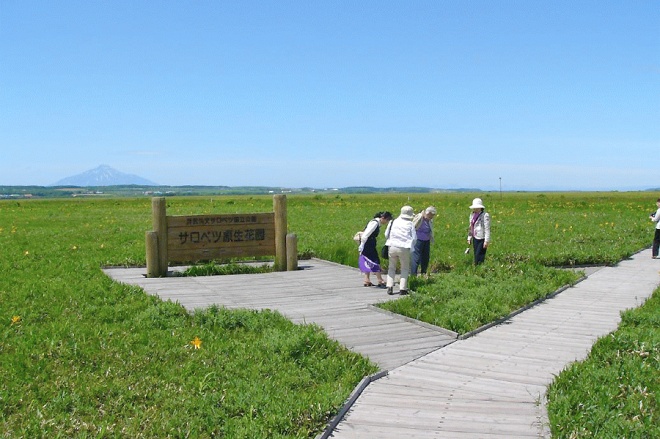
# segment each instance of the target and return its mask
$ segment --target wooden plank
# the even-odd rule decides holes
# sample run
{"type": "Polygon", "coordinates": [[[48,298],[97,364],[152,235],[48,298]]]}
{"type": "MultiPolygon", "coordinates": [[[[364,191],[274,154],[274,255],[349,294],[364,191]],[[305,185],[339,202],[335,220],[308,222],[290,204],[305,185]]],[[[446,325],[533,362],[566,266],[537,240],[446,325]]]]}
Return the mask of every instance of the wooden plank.
{"type": "Polygon", "coordinates": [[[274,253],[274,245],[266,243],[259,243],[252,245],[235,245],[223,247],[204,247],[197,249],[185,249],[175,248],[168,252],[168,261],[175,263],[198,262],[217,260],[223,260],[238,257],[252,256],[256,257],[269,256],[274,253]]]}

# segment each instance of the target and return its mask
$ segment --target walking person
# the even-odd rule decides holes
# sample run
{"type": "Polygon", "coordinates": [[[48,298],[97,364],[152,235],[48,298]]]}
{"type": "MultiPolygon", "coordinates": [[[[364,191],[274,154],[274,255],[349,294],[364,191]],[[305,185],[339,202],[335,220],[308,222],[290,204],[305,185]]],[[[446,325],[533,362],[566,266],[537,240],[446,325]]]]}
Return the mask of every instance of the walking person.
{"type": "Polygon", "coordinates": [[[417,238],[412,253],[411,275],[416,275],[420,267],[422,275],[426,274],[428,269],[430,258],[430,247],[434,240],[433,231],[433,219],[436,215],[437,211],[435,207],[429,206],[422,212],[415,215],[412,221],[416,231],[417,238]]]}
{"type": "Polygon", "coordinates": [[[658,198],[656,202],[657,209],[656,212],[650,215],[650,220],[656,223],[655,228],[654,238],[652,248],[652,258],[657,259],[659,255],[660,243],[660,198],[658,198]]]}
{"type": "Polygon", "coordinates": [[[474,261],[475,265],[479,265],[484,262],[487,250],[491,239],[490,222],[490,216],[486,211],[481,198],[474,198],[471,207],[472,211],[469,218],[468,243],[473,245],[474,255],[474,261]]]}
{"type": "Polygon", "coordinates": [[[413,208],[409,206],[402,206],[400,214],[390,225],[386,231],[386,244],[389,249],[389,262],[387,278],[387,293],[392,295],[397,266],[397,261],[400,265],[400,288],[399,292],[402,296],[408,294],[407,282],[410,271],[411,251],[414,245],[416,238],[416,231],[412,222],[413,216],[413,208]]]}
{"type": "Polygon", "coordinates": [[[377,237],[379,234],[381,225],[387,225],[392,219],[392,214],[387,211],[376,213],[373,218],[369,221],[361,235],[360,244],[358,248],[359,254],[358,264],[361,271],[364,275],[364,286],[367,287],[375,285],[371,281],[370,277],[371,273],[375,273],[379,287],[385,287],[386,283],[382,278],[379,254],[377,248],[377,237]]]}

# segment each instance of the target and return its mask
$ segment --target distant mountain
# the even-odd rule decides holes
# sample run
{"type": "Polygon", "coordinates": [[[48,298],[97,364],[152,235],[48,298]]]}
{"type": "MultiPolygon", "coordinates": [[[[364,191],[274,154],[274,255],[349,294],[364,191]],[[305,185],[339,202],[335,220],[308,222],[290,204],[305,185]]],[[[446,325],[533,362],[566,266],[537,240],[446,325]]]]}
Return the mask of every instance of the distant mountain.
{"type": "Polygon", "coordinates": [[[94,169],[72,176],[60,180],[51,186],[73,186],[86,187],[126,185],[135,185],[158,186],[158,184],[138,176],[120,172],[106,165],[102,165],[94,169]]]}

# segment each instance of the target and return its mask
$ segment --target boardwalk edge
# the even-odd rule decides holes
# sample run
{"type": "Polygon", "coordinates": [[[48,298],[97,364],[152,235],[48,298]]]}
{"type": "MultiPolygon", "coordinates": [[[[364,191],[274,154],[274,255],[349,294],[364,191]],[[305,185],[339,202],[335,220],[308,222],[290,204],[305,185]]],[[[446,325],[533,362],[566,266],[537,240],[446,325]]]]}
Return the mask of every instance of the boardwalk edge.
{"type": "Polygon", "coordinates": [[[363,378],[353,391],[337,414],[327,425],[324,431],[314,439],[326,439],[330,437],[339,423],[350,409],[358,398],[371,382],[373,382],[383,377],[388,375],[388,371],[384,370],[372,375],[367,376],[363,378]]]}
{"type": "Polygon", "coordinates": [[[503,323],[517,315],[537,305],[555,297],[556,296],[569,288],[573,287],[588,278],[587,276],[583,276],[574,283],[567,285],[561,287],[555,291],[543,297],[536,300],[525,306],[514,311],[508,315],[478,328],[474,330],[458,336],[458,340],[464,340],[474,336],[490,328],[503,323]]]}
{"type": "Polygon", "coordinates": [[[422,327],[444,334],[454,339],[458,339],[458,333],[445,328],[433,325],[416,319],[403,315],[391,312],[391,311],[380,308],[374,305],[367,305],[368,309],[376,311],[389,316],[406,322],[415,324],[422,327]]]}

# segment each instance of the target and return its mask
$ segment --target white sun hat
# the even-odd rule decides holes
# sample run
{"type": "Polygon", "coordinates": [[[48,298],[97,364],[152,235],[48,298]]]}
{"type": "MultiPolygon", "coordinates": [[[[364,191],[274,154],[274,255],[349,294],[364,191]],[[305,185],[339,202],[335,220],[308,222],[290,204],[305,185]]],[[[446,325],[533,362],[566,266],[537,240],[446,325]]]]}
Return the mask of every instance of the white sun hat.
{"type": "Polygon", "coordinates": [[[401,208],[401,212],[400,217],[404,219],[409,220],[413,218],[414,214],[413,208],[410,206],[404,206],[401,208]]]}
{"type": "Polygon", "coordinates": [[[470,209],[485,209],[485,207],[481,198],[474,198],[471,207],[470,205],[470,209]]]}

